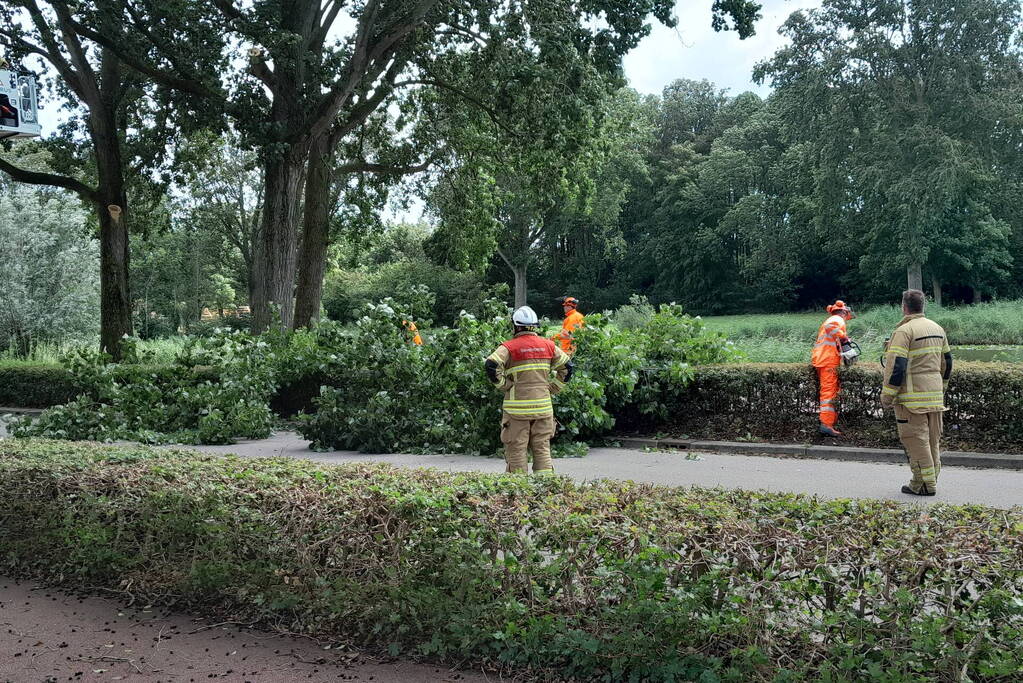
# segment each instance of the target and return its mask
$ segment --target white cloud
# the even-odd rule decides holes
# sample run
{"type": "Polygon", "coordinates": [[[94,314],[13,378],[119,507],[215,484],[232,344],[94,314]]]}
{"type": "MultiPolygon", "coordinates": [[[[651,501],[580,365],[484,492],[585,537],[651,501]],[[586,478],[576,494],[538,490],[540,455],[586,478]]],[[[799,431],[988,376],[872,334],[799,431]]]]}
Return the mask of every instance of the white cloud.
{"type": "Polygon", "coordinates": [[[765,97],[770,91],[769,85],[758,86],[751,79],[753,67],[759,62],[771,56],[786,40],[778,34],[778,29],[791,13],[799,9],[820,7],[820,0],[763,0],[762,19],[756,23],[756,35],[741,41],[735,32],[715,32],[711,27],[711,1],[695,2],[680,0],[675,11],[679,21],[677,28],[671,30],[656,22],[651,34],[624,58],[625,73],[632,87],[643,93],[659,94],[668,83],[680,78],[707,79],[734,95],[749,89],[765,97]]]}

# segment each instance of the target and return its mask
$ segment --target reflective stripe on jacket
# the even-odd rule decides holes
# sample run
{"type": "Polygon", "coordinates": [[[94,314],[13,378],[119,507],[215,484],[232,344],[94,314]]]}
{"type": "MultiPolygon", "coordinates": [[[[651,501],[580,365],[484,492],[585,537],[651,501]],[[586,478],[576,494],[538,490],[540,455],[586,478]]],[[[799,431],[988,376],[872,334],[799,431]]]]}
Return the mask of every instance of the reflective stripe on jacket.
{"type": "Polygon", "coordinates": [[[818,335],[812,354],[811,362],[814,367],[836,367],[841,365],[841,343],[848,339],[845,319],[839,315],[832,315],[820,327],[818,335]]]}
{"type": "Polygon", "coordinates": [[[894,397],[894,401],[914,414],[945,411],[944,389],[951,372],[951,353],[945,332],[941,326],[919,314],[904,317],[885,346],[885,362],[883,394],[894,397]]]}
{"type": "Polygon", "coordinates": [[[568,371],[569,357],[552,342],[531,332],[523,332],[500,346],[487,358],[497,366],[494,377],[497,388],[505,393],[503,409],[508,416],[518,419],[532,419],[553,416],[552,393],[557,393],[563,387],[568,371]],[[556,378],[551,377],[552,372],[556,372],[556,378]]]}

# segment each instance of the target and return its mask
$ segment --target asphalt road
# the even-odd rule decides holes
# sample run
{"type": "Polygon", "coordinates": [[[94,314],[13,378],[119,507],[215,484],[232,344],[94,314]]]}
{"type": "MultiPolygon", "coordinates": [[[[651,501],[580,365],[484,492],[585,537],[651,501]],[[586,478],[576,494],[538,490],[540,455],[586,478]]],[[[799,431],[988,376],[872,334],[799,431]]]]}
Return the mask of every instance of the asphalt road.
{"type": "MultiPolygon", "coordinates": [[[[555,460],[555,471],[578,480],[605,478],[628,480],[672,486],[699,486],[765,490],[816,495],[826,498],[873,498],[915,503],[979,504],[1001,508],[1023,505],[1023,471],[946,467],[941,471],[938,496],[919,497],[902,494],[899,489],[910,479],[908,466],[900,465],[720,454],[651,452],[628,449],[594,448],[586,458],[555,460]]],[[[270,439],[227,446],[200,446],[199,450],[255,457],[285,456],[333,464],[356,462],[384,462],[403,467],[430,467],[451,471],[504,472],[504,463],[501,459],[453,455],[370,455],[343,451],[316,453],[307,449],[307,442],[295,434],[282,431],[270,439]]]]}
{"type": "MultiPolygon", "coordinates": [[[[960,504],[978,504],[1000,508],[1023,506],[1023,471],[1013,470],[945,467],[940,475],[938,496],[924,498],[902,494],[900,488],[910,477],[908,466],[901,465],[776,457],[680,452],[646,452],[632,449],[594,448],[586,458],[555,460],[556,471],[578,480],[605,478],[628,480],[672,486],[696,486],[750,489],[799,493],[829,498],[876,498],[923,504],[945,503],[960,504]]],[[[308,449],[307,442],[292,432],[281,432],[265,440],[245,442],[228,446],[207,446],[189,447],[208,452],[233,453],[247,457],[292,457],[333,464],[356,462],[385,462],[404,467],[430,467],[450,471],[504,472],[504,463],[502,459],[455,455],[362,454],[348,451],[317,453],[308,449]]],[[[5,434],[0,422],[0,438],[5,434]]]]}

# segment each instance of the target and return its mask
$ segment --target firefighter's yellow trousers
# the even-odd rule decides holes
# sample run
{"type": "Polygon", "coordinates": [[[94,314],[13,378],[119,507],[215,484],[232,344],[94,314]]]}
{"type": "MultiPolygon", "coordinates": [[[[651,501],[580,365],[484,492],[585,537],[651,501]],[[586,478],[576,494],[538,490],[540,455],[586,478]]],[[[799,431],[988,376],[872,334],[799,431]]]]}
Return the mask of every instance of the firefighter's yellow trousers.
{"type": "Polygon", "coordinates": [[[912,477],[909,487],[919,494],[926,486],[926,492],[935,493],[937,481],[941,466],[940,453],[940,438],[943,426],[943,412],[912,413],[900,405],[895,405],[898,434],[907,455],[912,473],[912,477]]]}
{"type": "Polygon", "coordinates": [[[502,421],[501,441],[505,446],[506,472],[527,472],[527,450],[532,451],[533,459],[533,471],[553,470],[550,446],[550,441],[555,432],[555,421],[553,416],[530,419],[513,418],[505,414],[502,421]]]}

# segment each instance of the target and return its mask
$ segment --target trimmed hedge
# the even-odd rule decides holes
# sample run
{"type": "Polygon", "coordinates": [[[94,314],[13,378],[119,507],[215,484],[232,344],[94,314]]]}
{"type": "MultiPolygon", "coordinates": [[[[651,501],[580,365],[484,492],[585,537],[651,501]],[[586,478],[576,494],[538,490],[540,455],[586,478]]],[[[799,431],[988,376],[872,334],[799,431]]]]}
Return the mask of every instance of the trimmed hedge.
{"type": "Polygon", "coordinates": [[[883,501],[827,501],[782,494],[656,487],[625,482],[575,483],[560,477],[491,476],[361,465],[327,468],[295,461],[225,458],[182,451],[12,440],[0,441],[0,571],[61,583],[108,588],[145,603],[160,602],[275,629],[346,640],[404,655],[530,671],[536,677],[604,681],[1017,680],[1023,664],[1023,514],[973,506],[920,508],[883,501]]]}
{"type": "MultiPolygon", "coordinates": [[[[69,371],[58,365],[43,364],[33,365],[20,363],[12,365],[0,365],[0,407],[44,409],[71,402],[85,390],[69,371]]],[[[324,375],[316,375],[296,379],[281,386],[272,398],[270,405],[274,412],[283,417],[290,417],[300,412],[313,410],[312,400],[319,396],[321,385],[329,383],[324,375]]],[[[170,379],[169,366],[132,365],[123,367],[117,374],[128,381],[133,373],[152,374],[170,379]]],[[[206,381],[215,382],[219,380],[219,369],[211,367],[196,367],[195,372],[196,384],[206,381]]]]}
{"type": "Polygon", "coordinates": [[[12,365],[0,364],[0,406],[24,408],[46,408],[73,400],[83,389],[70,372],[58,365],[17,363],[12,365]]]}
{"type": "MultiPolygon", "coordinates": [[[[696,367],[694,382],[679,390],[660,381],[661,401],[667,408],[668,418],[641,415],[634,411],[618,415],[620,428],[646,432],[665,432],[697,438],[752,439],[803,443],[823,440],[817,432],[818,384],[813,368],[800,364],[730,364],[696,367]]],[[[964,450],[981,449],[1023,451],[1023,433],[1019,428],[1023,407],[1023,366],[1016,364],[976,363],[956,363],[948,391],[944,446],[964,450]]],[[[862,364],[841,370],[839,426],[846,436],[844,443],[871,446],[898,447],[893,414],[880,409],[881,367],[877,364],[862,364]]]]}
{"type": "MultiPolygon", "coordinates": [[[[71,402],[86,390],[68,370],[59,365],[18,363],[13,365],[0,365],[0,406],[19,408],[47,408],[71,402]]],[[[120,381],[130,381],[134,375],[156,376],[158,382],[162,379],[169,382],[173,373],[171,367],[163,365],[121,365],[116,372],[120,381]]],[[[206,381],[219,381],[219,372],[217,368],[197,367],[193,369],[197,384],[206,381]]]]}

